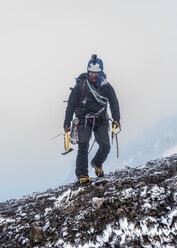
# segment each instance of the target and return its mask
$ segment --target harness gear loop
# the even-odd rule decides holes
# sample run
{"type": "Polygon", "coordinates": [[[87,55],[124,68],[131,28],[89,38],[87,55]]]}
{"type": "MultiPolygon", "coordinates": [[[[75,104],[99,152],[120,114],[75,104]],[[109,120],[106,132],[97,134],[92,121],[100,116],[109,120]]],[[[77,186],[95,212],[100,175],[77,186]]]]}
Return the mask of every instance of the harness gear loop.
{"type": "Polygon", "coordinates": [[[90,113],[83,117],[85,117],[85,122],[84,127],[86,127],[87,123],[87,119],[93,119],[92,130],[94,128],[95,120],[95,118],[101,114],[105,109],[105,107],[103,107],[103,108],[99,110],[99,111],[94,114],[90,113]]]}

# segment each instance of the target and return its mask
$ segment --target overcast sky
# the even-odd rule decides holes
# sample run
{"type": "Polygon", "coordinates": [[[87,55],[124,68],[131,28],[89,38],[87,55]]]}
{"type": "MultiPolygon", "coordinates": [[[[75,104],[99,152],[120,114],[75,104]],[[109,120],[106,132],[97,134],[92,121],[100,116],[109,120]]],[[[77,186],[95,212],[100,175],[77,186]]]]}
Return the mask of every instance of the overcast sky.
{"type": "Polygon", "coordinates": [[[120,103],[122,131],[120,138],[123,145],[142,134],[146,129],[162,119],[177,114],[177,32],[177,1],[155,0],[67,0],[63,1],[57,0],[21,0],[11,1],[0,0],[0,7],[0,137],[1,195],[4,191],[2,199],[13,197],[17,191],[21,194],[43,188],[52,187],[57,184],[64,183],[71,168],[71,160],[74,174],[75,160],[74,154],[67,158],[63,158],[60,154],[63,144],[62,138],[50,143],[49,139],[62,131],[65,109],[66,105],[62,101],[67,99],[70,92],[69,87],[74,86],[76,77],[81,73],[86,71],[87,64],[91,54],[96,53],[103,60],[105,72],[109,81],[115,89],[120,103]]]}

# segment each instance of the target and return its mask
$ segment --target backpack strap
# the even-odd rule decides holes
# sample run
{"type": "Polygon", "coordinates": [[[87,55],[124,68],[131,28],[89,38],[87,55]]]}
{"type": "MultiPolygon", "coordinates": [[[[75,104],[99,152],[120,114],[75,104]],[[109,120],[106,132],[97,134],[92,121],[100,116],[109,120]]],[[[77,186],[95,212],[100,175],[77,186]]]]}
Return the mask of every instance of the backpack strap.
{"type": "Polygon", "coordinates": [[[86,79],[85,79],[82,85],[82,92],[80,100],[80,103],[84,95],[86,84],[86,79]]]}
{"type": "Polygon", "coordinates": [[[82,98],[83,96],[85,91],[86,83],[86,79],[85,79],[83,84],[82,91],[82,98]]]}

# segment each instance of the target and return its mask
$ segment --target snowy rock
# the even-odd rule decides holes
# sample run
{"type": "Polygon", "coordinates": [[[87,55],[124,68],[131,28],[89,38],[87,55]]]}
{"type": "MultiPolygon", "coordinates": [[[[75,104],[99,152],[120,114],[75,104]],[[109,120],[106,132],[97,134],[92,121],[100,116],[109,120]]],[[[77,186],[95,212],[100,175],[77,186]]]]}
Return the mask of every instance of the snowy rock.
{"type": "Polygon", "coordinates": [[[105,200],[104,198],[99,198],[95,197],[94,199],[93,197],[93,206],[95,209],[99,209],[103,204],[105,200]]]}
{"type": "Polygon", "coordinates": [[[102,179],[94,179],[90,186],[77,188],[74,184],[65,185],[55,189],[50,189],[43,193],[34,193],[31,195],[22,197],[21,199],[14,199],[0,203],[0,248],[21,248],[42,248],[46,247],[67,248],[117,248],[141,248],[177,248],[177,155],[172,156],[148,162],[147,165],[134,168],[127,167],[122,170],[118,170],[107,175],[102,179]]]}

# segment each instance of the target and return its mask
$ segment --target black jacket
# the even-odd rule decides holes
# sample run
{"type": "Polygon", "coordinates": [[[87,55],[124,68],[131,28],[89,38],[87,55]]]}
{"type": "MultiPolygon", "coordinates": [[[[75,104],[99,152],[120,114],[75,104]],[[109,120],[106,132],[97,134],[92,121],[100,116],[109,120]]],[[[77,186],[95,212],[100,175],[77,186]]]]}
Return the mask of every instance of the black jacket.
{"type": "Polygon", "coordinates": [[[90,91],[87,84],[86,79],[87,79],[92,87],[96,92],[102,96],[107,98],[109,103],[113,120],[118,121],[116,122],[120,123],[120,115],[118,99],[117,98],[114,90],[110,83],[109,84],[107,80],[105,74],[103,74],[101,85],[97,88],[96,84],[92,83],[88,80],[87,75],[86,73],[82,73],[76,80],[77,82],[71,93],[69,97],[68,104],[66,109],[64,125],[64,129],[65,128],[67,124],[69,127],[72,120],[74,112],[79,119],[83,118],[86,114],[90,113],[94,113],[98,112],[101,108],[105,107],[105,111],[101,114],[101,118],[106,118],[107,112],[107,106],[101,103],[98,103],[94,96],[93,95],[90,91]],[[85,82],[85,87],[84,84],[84,80],[85,82]]]}

